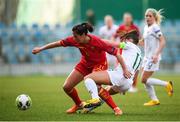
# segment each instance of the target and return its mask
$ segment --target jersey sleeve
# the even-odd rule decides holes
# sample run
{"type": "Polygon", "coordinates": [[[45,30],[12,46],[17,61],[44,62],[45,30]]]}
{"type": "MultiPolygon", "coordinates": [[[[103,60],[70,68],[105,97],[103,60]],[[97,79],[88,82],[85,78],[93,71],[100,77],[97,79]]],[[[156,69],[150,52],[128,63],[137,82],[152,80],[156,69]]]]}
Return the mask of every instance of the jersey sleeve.
{"type": "Polygon", "coordinates": [[[64,47],[71,46],[73,46],[73,37],[71,36],[68,37],[59,41],[60,45],[64,47]]]}
{"type": "Polygon", "coordinates": [[[118,51],[118,49],[114,47],[113,48],[113,44],[112,46],[111,44],[100,39],[96,40],[99,42],[97,44],[100,49],[112,55],[116,55],[118,51]]]}
{"type": "Polygon", "coordinates": [[[156,38],[158,38],[163,35],[159,26],[158,25],[154,25],[153,28],[153,33],[155,34],[156,38]]]}

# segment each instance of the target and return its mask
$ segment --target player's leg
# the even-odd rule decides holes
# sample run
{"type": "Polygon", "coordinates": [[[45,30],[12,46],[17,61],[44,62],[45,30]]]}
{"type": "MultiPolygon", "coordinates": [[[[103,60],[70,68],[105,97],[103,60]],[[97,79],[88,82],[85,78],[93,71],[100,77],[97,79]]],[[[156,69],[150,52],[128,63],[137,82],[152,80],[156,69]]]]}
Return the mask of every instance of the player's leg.
{"type": "Polygon", "coordinates": [[[103,84],[104,85],[112,85],[110,81],[109,74],[108,75],[107,71],[101,71],[97,72],[94,72],[90,74],[85,77],[85,84],[89,92],[90,92],[93,99],[90,101],[88,102],[90,103],[94,103],[89,105],[97,104],[99,99],[98,99],[100,95],[101,99],[103,99],[114,111],[116,116],[117,115],[121,115],[122,113],[122,111],[117,106],[114,102],[112,98],[107,90],[101,87],[97,88],[96,84],[100,86],[101,85],[103,84]],[[98,95],[98,90],[99,88],[99,93],[98,95]]]}
{"type": "Polygon", "coordinates": [[[151,100],[151,101],[148,102],[143,105],[148,106],[159,105],[160,103],[156,95],[155,91],[154,86],[148,83],[148,79],[151,77],[154,72],[152,71],[143,71],[142,74],[142,80],[141,78],[142,82],[143,83],[144,83],[146,89],[151,100]]]}
{"type": "MultiPolygon", "coordinates": [[[[113,109],[117,107],[117,106],[110,95],[108,91],[102,87],[100,87],[100,84],[98,88],[99,93],[99,97],[104,101],[105,101],[107,105],[113,109]]],[[[101,71],[105,71],[105,74],[104,72],[105,76],[108,76],[108,73],[104,70],[107,70],[107,63],[105,62],[100,65],[95,66],[93,70],[93,72],[101,71]]],[[[108,83],[110,79],[109,78],[109,77],[106,77],[106,80],[108,78],[108,83]]],[[[104,82],[103,80],[102,82],[104,82]]]]}
{"type": "MultiPolygon", "coordinates": [[[[85,77],[85,85],[90,94],[91,94],[92,100],[94,100],[95,102],[92,101],[92,103],[95,103],[95,104],[99,102],[100,103],[98,92],[98,89],[97,85],[98,85],[100,90],[99,92],[101,92],[105,90],[106,92],[106,90],[99,86],[102,85],[110,85],[111,83],[107,72],[105,71],[97,71],[99,72],[94,72],[90,74],[85,77]]],[[[104,92],[106,95],[106,96],[108,95],[104,92]]]]}
{"type": "Polygon", "coordinates": [[[129,89],[129,92],[137,92],[137,86],[138,78],[139,70],[137,70],[134,76],[133,81],[132,87],[129,89]]]}
{"type": "Polygon", "coordinates": [[[155,78],[149,78],[148,81],[149,84],[162,86],[165,87],[168,95],[171,96],[173,95],[173,85],[172,81],[165,81],[155,78]]]}
{"type": "Polygon", "coordinates": [[[110,95],[114,95],[120,93],[116,91],[111,87],[113,86],[108,86],[104,88],[109,92],[110,95]]]}
{"type": "Polygon", "coordinates": [[[78,110],[82,103],[78,95],[77,91],[74,87],[83,80],[84,76],[84,75],[75,69],[74,69],[67,78],[63,86],[64,91],[65,91],[68,96],[71,97],[71,98],[75,103],[76,104],[65,112],[69,113],[73,113],[77,111],[75,110],[78,110]]]}
{"type": "Polygon", "coordinates": [[[173,86],[172,81],[165,81],[155,78],[149,78],[147,81],[147,83],[154,86],[155,85],[162,86],[166,88],[167,92],[168,95],[171,96],[173,95],[173,86]]]}
{"type": "Polygon", "coordinates": [[[75,103],[75,105],[69,109],[68,108],[67,113],[73,113],[77,111],[78,109],[83,107],[83,101],[82,103],[79,97],[75,88],[74,87],[85,78],[83,77],[90,73],[90,71],[87,67],[86,64],[84,64],[80,62],[80,63],[77,64],[75,68],[72,72],[68,77],[66,80],[66,82],[65,82],[63,87],[65,92],[72,98],[75,103]]]}
{"type": "Polygon", "coordinates": [[[63,86],[64,91],[72,98],[74,102],[78,105],[82,102],[81,101],[78,96],[76,89],[74,88],[78,83],[82,81],[84,77],[80,72],[75,69],[74,69],[67,78],[63,86]]]}
{"type": "Polygon", "coordinates": [[[148,106],[151,105],[156,105],[160,104],[160,103],[155,93],[154,86],[155,85],[164,86],[167,90],[169,96],[172,96],[173,92],[172,82],[168,82],[153,78],[150,78],[154,72],[155,71],[159,70],[159,60],[156,64],[152,63],[152,61],[150,60],[146,60],[148,61],[144,62],[142,77],[142,82],[144,83],[149,95],[152,100],[150,102],[143,104],[148,106]]]}

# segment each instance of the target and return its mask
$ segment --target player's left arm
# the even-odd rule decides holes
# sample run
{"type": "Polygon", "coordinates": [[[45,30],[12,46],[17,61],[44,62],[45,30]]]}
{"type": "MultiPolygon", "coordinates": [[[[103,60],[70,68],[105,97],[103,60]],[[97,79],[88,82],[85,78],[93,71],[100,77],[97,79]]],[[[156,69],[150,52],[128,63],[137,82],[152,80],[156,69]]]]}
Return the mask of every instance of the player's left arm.
{"type": "Polygon", "coordinates": [[[126,78],[130,78],[132,74],[129,72],[124,61],[123,57],[121,56],[120,51],[118,48],[114,47],[106,42],[102,41],[104,40],[99,40],[99,46],[98,44],[99,48],[100,48],[106,52],[112,55],[116,56],[116,57],[122,68],[124,77],[126,78]]]}
{"type": "Polygon", "coordinates": [[[163,49],[164,48],[166,44],[165,38],[162,34],[159,38],[159,47],[156,52],[157,57],[158,56],[162,53],[163,49]]]}
{"type": "Polygon", "coordinates": [[[157,39],[158,37],[159,42],[159,46],[156,51],[156,52],[153,56],[152,58],[153,62],[153,63],[157,63],[159,58],[159,56],[162,52],[164,47],[165,47],[166,41],[165,43],[165,39],[161,31],[159,26],[155,26],[154,29],[155,35],[157,39]]]}
{"type": "Polygon", "coordinates": [[[123,73],[124,77],[129,79],[129,77],[130,79],[132,75],[131,72],[129,72],[127,68],[123,58],[120,53],[118,49],[118,52],[116,53],[116,57],[122,68],[123,69],[123,73]]]}

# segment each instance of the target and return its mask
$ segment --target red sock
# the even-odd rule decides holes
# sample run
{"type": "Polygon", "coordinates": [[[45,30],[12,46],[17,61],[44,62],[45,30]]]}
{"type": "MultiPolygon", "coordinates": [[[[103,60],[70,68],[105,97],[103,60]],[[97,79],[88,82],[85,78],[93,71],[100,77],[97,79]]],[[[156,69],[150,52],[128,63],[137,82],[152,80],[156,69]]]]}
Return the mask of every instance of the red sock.
{"type": "Polygon", "coordinates": [[[108,91],[101,87],[99,91],[99,95],[103,101],[104,100],[108,105],[108,106],[112,108],[113,109],[117,107],[117,106],[110,95],[108,91]]]}
{"type": "Polygon", "coordinates": [[[76,105],[80,105],[81,103],[81,101],[79,97],[76,89],[74,87],[71,92],[67,94],[72,98],[72,99],[75,103],[76,105]]]}

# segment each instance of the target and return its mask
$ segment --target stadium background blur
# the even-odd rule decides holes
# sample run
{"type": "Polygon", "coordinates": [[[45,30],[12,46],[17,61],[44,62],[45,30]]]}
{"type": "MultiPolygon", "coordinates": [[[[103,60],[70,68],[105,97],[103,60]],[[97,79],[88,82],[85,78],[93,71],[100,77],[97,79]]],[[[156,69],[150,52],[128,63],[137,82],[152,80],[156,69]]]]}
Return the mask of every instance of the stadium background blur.
{"type": "MultiPolygon", "coordinates": [[[[112,120],[116,121],[121,120],[172,120],[180,120],[180,107],[180,98],[178,94],[180,91],[180,75],[180,19],[180,1],[178,0],[0,0],[0,121],[5,120],[19,120],[24,121],[31,120],[35,121],[54,120],[64,120],[75,121],[94,120],[103,121],[112,120]],[[164,89],[157,87],[156,90],[161,102],[160,106],[146,108],[142,106],[145,101],[149,100],[148,96],[142,84],[138,81],[138,92],[133,94],[131,93],[126,93],[126,95],[118,95],[112,96],[117,104],[124,112],[123,116],[115,117],[111,109],[105,104],[101,107],[95,110],[95,113],[87,114],[78,114],[68,115],[64,112],[74,104],[68,96],[64,92],[62,87],[67,75],[73,68],[80,58],[80,54],[78,50],[74,48],[58,48],[44,51],[36,56],[31,53],[33,47],[38,46],[61,39],[71,34],[71,29],[73,25],[89,20],[95,25],[95,31],[94,33],[98,35],[99,28],[104,24],[103,20],[105,15],[110,14],[115,18],[115,24],[120,25],[122,22],[122,14],[129,11],[134,17],[134,22],[140,29],[142,35],[143,32],[144,20],[144,11],[150,7],[157,9],[163,8],[165,13],[163,15],[166,17],[161,26],[167,41],[163,56],[159,73],[155,76],[161,79],[174,81],[174,89],[175,93],[172,98],[168,98],[164,90],[164,89]],[[33,106],[27,111],[19,111],[14,104],[14,102],[17,96],[24,93],[28,94],[31,98],[33,102],[33,106]]],[[[83,101],[90,98],[90,97],[82,81],[77,87],[78,92],[83,101]]]]}
{"type": "Polygon", "coordinates": [[[49,74],[66,74],[72,69],[74,64],[80,59],[80,54],[77,49],[71,48],[66,48],[56,49],[44,51],[39,55],[32,55],[31,52],[33,47],[38,46],[54,41],[61,39],[71,34],[71,29],[74,24],[90,19],[96,28],[94,33],[98,35],[98,31],[100,27],[104,24],[103,19],[105,15],[109,14],[113,16],[115,20],[115,24],[120,25],[122,22],[122,16],[124,12],[131,12],[134,18],[134,22],[140,29],[142,35],[143,32],[144,20],[144,13],[146,9],[150,7],[158,9],[164,8],[164,14],[165,18],[162,24],[162,30],[167,40],[166,48],[164,50],[162,61],[161,71],[165,72],[172,71],[176,72],[180,72],[180,14],[178,13],[180,10],[178,6],[180,2],[179,0],[140,0],[136,1],[128,0],[124,1],[110,0],[99,0],[97,1],[93,0],[89,1],[83,0],[36,0],[0,0],[0,65],[1,69],[0,71],[0,75],[15,75],[34,74],[38,73],[49,74]],[[93,14],[89,19],[88,17],[88,13],[93,14]]]}

